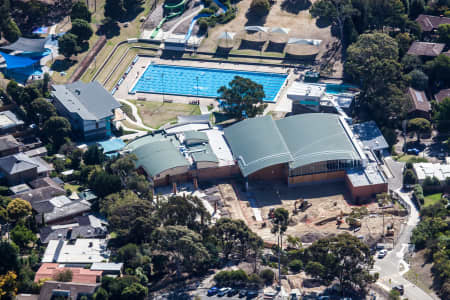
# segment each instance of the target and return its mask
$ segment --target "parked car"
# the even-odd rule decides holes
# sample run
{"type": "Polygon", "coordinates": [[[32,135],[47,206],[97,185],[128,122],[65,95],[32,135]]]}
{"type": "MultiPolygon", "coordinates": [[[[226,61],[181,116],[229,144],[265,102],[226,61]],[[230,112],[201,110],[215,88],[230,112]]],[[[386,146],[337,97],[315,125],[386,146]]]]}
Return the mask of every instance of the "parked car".
{"type": "Polygon", "coordinates": [[[217,293],[217,296],[222,297],[226,295],[231,288],[225,287],[220,289],[219,289],[217,293]]]}
{"type": "Polygon", "coordinates": [[[247,294],[247,290],[243,289],[242,288],[239,292],[239,298],[242,298],[246,296],[247,294]]]}
{"type": "Polygon", "coordinates": [[[320,296],[316,299],[321,300],[330,300],[330,296],[320,296]]]}
{"type": "Polygon", "coordinates": [[[228,291],[227,296],[230,297],[231,297],[237,294],[239,292],[237,291],[239,290],[232,288],[228,291]]]}
{"type": "Polygon", "coordinates": [[[211,287],[209,290],[208,288],[207,295],[210,296],[214,295],[218,292],[218,288],[215,286],[211,287]]]}
{"type": "Polygon", "coordinates": [[[258,291],[254,291],[251,290],[247,291],[247,299],[249,299],[254,298],[258,296],[258,291]]]}
{"type": "Polygon", "coordinates": [[[385,249],[382,250],[381,249],[378,255],[379,260],[380,259],[384,258],[387,254],[388,251],[385,249]]]}
{"type": "Polygon", "coordinates": [[[404,286],[402,285],[397,285],[392,287],[393,290],[397,290],[400,294],[401,295],[405,294],[404,293],[404,286]]]}
{"type": "Polygon", "coordinates": [[[409,148],[408,150],[407,148],[407,153],[410,154],[418,155],[420,152],[420,150],[416,148],[409,148]]]}

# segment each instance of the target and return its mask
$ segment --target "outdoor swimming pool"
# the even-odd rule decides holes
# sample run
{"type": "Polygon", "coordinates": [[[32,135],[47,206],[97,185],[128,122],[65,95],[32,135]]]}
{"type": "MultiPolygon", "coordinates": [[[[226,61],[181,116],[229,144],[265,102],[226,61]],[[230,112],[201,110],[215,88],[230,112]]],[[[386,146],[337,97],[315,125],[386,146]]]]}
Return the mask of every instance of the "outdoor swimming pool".
{"type": "Polygon", "coordinates": [[[154,64],[150,64],[130,92],[152,93],[180,95],[207,97],[218,97],[217,91],[220,87],[228,84],[235,76],[239,76],[247,78],[262,85],[266,96],[263,101],[273,102],[280,89],[283,85],[288,75],[283,74],[229,70],[189,67],[154,64]]]}

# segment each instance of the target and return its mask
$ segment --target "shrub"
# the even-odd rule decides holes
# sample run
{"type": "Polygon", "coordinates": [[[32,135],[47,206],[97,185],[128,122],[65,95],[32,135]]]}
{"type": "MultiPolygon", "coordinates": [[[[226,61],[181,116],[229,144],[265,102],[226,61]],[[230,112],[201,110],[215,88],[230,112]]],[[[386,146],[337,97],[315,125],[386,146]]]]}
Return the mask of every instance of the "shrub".
{"type": "Polygon", "coordinates": [[[418,184],[417,183],[414,187],[413,192],[413,196],[416,201],[419,205],[420,206],[424,204],[424,196],[422,187],[418,184]]]}
{"type": "Polygon", "coordinates": [[[420,90],[425,90],[428,85],[428,81],[429,79],[427,75],[423,72],[420,70],[414,69],[416,70],[414,70],[407,74],[409,77],[410,85],[414,88],[420,90]]]}
{"type": "Polygon", "coordinates": [[[221,271],[217,273],[214,277],[215,282],[220,286],[228,285],[232,285],[232,286],[236,285],[245,284],[248,282],[249,278],[245,272],[246,271],[244,271],[240,269],[239,270],[229,271],[221,271]]]}
{"type": "Polygon", "coordinates": [[[56,281],[65,282],[71,282],[73,277],[73,274],[71,270],[70,269],[66,269],[59,272],[54,276],[54,280],[56,281]]]}
{"type": "Polygon", "coordinates": [[[288,266],[290,271],[294,273],[299,273],[303,267],[303,264],[301,260],[295,259],[290,262],[288,266]]]}
{"type": "Polygon", "coordinates": [[[267,15],[270,9],[270,4],[268,0],[253,0],[250,7],[250,11],[259,17],[263,17],[263,16],[267,15]]]}
{"type": "Polygon", "coordinates": [[[412,169],[406,169],[405,174],[404,172],[403,183],[405,185],[413,185],[417,183],[418,182],[417,177],[412,169]]]}
{"type": "Polygon", "coordinates": [[[274,272],[270,269],[265,269],[260,272],[260,275],[259,275],[266,285],[271,285],[273,282],[275,276],[274,272]]]}

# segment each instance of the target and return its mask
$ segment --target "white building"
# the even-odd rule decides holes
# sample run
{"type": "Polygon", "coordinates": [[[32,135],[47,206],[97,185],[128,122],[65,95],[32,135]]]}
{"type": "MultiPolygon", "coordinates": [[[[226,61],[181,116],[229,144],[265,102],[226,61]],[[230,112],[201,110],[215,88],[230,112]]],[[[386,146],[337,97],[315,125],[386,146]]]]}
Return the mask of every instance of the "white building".
{"type": "Polygon", "coordinates": [[[422,184],[424,180],[428,177],[436,177],[441,183],[445,183],[446,178],[450,178],[450,164],[427,163],[416,163],[412,165],[417,177],[420,184],[422,184]]]}
{"type": "Polygon", "coordinates": [[[77,264],[88,264],[100,262],[107,262],[111,253],[107,249],[107,241],[104,239],[80,239],[65,241],[67,240],[51,240],[47,247],[42,260],[43,263],[54,263],[77,264]]]}

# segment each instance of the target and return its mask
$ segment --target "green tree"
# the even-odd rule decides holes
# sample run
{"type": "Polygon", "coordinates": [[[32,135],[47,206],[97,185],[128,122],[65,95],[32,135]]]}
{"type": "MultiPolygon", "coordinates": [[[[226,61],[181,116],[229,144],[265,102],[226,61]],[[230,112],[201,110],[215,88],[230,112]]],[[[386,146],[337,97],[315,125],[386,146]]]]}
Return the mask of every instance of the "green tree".
{"type": "Polygon", "coordinates": [[[83,160],[86,165],[98,165],[104,162],[106,158],[102,150],[96,145],[98,144],[94,144],[90,146],[89,146],[85,153],[83,155],[83,160]]]}
{"type": "Polygon", "coordinates": [[[412,0],[410,1],[410,5],[409,14],[411,19],[416,19],[418,16],[419,15],[424,12],[425,8],[425,1],[423,0],[412,0]]]}
{"type": "Polygon", "coordinates": [[[439,130],[441,134],[446,134],[450,132],[450,98],[445,98],[442,102],[437,105],[435,111],[433,118],[437,125],[437,129],[439,130]]]}
{"type": "Polygon", "coordinates": [[[32,121],[39,126],[41,126],[44,122],[45,121],[49,119],[49,118],[57,115],[56,110],[56,109],[52,103],[43,98],[38,98],[34,100],[33,100],[30,105],[30,111],[29,115],[32,121]]]}
{"type": "Polygon", "coordinates": [[[301,260],[296,259],[291,261],[290,261],[288,266],[290,270],[294,273],[298,273],[302,270],[303,266],[303,264],[301,260]]]}
{"type": "Polygon", "coordinates": [[[407,130],[410,132],[415,132],[417,136],[417,140],[420,141],[420,136],[425,134],[429,134],[431,131],[431,124],[427,119],[421,118],[415,118],[408,121],[407,130]]]}
{"type": "Polygon", "coordinates": [[[45,141],[48,143],[51,143],[54,149],[59,149],[59,147],[65,143],[67,138],[71,135],[71,126],[69,122],[66,118],[58,116],[52,116],[48,120],[44,122],[41,132],[45,141]]]}
{"type": "Polygon", "coordinates": [[[370,275],[369,271],[373,266],[373,259],[369,247],[357,238],[347,233],[335,236],[324,238],[313,243],[308,249],[309,254],[311,258],[306,267],[306,272],[312,276],[319,279],[328,285],[334,280],[338,280],[341,290],[352,289],[356,288],[363,289],[369,284],[375,282],[377,276],[370,275]]]}
{"type": "Polygon", "coordinates": [[[58,45],[59,46],[58,51],[67,59],[81,51],[77,41],[77,36],[71,33],[66,33],[61,37],[59,38],[58,45]]]}
{"type": "Polygon", "coordinates": [[[84,41],[89,40],[92,35],[93,35],[93,31],[89,23],[85,20],[79,19],[74,19],[76,20],[72,20],[72,27],[70,31],[70,33],[74,34],[77,38],[77,42],[81,42],[84,41]]]}
{"type": "Polygon", "coordinates": [[[18,271],[19,269],[19,250],[18,246],[11,242],[10,242],[3,240],[1,241],[0,242],[0,257],[2,258],[0,261],[0,274],[6,274],[9,270],[14,270],[18,271]]]}
{"type": "Polygon", "coordinates": [[[413,39],[410,35],[409,33],[405,32],[403,33],[398,33],[395,37],[396,40],[398,44],[399,50],[399,56],[402,57],[406,54],[410,46],[413,41],[413,39]]]}
{"type": "Polygon", "coordinates": [[[429,77],[430,82],[434,83],[437,87],[450,87],[450,58],[446,55],[442,54],[429,61],[427,61],[425,65],[425,69],[429,77]]]}
{"type": "Polygon", "coordinates": [[[201,235],[183,226],[166,226],[157,228],[154,232],[154,239],[157,249],[167,254],[169,259],[175,267],[178,276],[180,275],[182,270],[191,273],[197,270],[203,270],[208,267],[206,264],[210,257],[209,253],[203,244],[201,235]]]}
{"type": "Polygon", "coordinates": [[[160,204],[158,211],[158,217],[164,225],[177,225],[186,226],[192,230],[198,229],[198,224],[197,220],[200,220],[200,225],[205,225],[208,220],[210,219],[210,215],[199,198],[190,195],[186,196],[187,195],[180,196],[174,195],[169,198],[166,202],[160,204]]]}
{"type": "Polygon", "coordinates": [[[107,291],[103,288],[101,287],[100,286],[94,294],[93,297],[94,300],[109,300],[109,296],[107,291]]]}
{"type": "Polygon", "coordinates": [[[263,86],[249,79],[237,76],[235,76],[233,80],[229,83],[229,87],[223,86],[218,90],[221,99],[225,101],[226,103],[224,110],[235,118],[242,119],[246,116],[250,118],[254,117],[259,114],[262,114],[267,106],[263,101],[265,94],[263,90],[263,86]]]}
{"type": "Polygon", "coordinates": [[[351,0],[321,0],[314,2],[310,10],[310,14],[315,18],[318,17],[327,19],[338,26],[341,40],[344,40],[344,26],[346,21],[352,18],[352,16],[357,14],[357,12],[352,5],[351,0]]]}
{"type": "Polygon", "coordinates": [[[268,14],[270,9],[270,4],[268,0],[252,0],[250,7],[250,11],[259,17],[262,17],[268,14]]]}
{"type": "Polygon", "coordinates": [[[17,199],[14,199],[8,204],[6,210],[7,208],[9,218],[13,221],[17,221],[23,218],[31,215],[32,209],[31,204],[27,201],[19,198],[15,198],[17,199]]]}
{"type": "Polygon", "coordinates": [[[71,282],[73,278],[73,274],[72,270],[68,269],[64,269],[56,274],[53,279],[56,281],[61,282],[71,282]]]}
{"type": "Polygon", "coordinates": [[[440,24],[438,27],[439,42],[447,44],[450,44],[450,24],[440,24]]]}
{"type": "Polygon", "coordinates": [[[272,285],[273,281],[274,281],[275,273],[270,269],[265,269],[261,271],[259,275],[266,285],[272,285]]]}
{"type": "Polygon", "coordinates": [[[123,0],[106,0],[104,8],[105,12],[104,13],[105,17],[108,17],[114,20],[120,20],[126,13],[123,0]]]}
{"type": "Polygon", "coordinates": [[[399,300],[401,299],[399,291],[392,289],[389,294],[389,300],[399,300]]]}
{"type": "Polygon", "coordinates": [[[80,19],[84,20],[88,22],[91,22],[91,14],[85,2],[81,1],[77,1],[73,4],[72,9],[70,14],[71,20],[80,19]]]}
{"type": "Polygon", "coordinates": [[[118,260],[124,263],[126,267],[126,268],[130,268],[134,269],[138,267],[142,264],[142,258],[139,250],[136,244],[127,244],[119,249],[117,252],[117,256],[118,260]]]}
{"type": "Polygon", "coordinates": [[[410,85],[415,89],[424,91],[428,86],[428,76],[420,70],[414,69],[416,70],[411,71],[408,75],[410,79],[410,85]]]}
{"type": "Polygon", "coordinates": [[[108,173],[103,170],[95,170],[89,177],[89,186],[94,192],[97,196],[101,198],[113,193],[120,191],[121,187],[121,182],[119,177],[108,173]]]}
{"type": "Polygon", "coordinates": [[[28,228],[21,224],[17,225],[16,225],[10,233],[11,234],[11,238],[14,242],[16,244],[21,248],[23,248],[27,247],[30,243],[34,243],[37,239],[35,234],[30,230],[28,228]]]}
{"type": "Polygon", "coordinates": [[[79,170],[80,169],[83,153],[82,149],[76,148],[74,150],[70,152],[69,157],[71,161],[70,167],[75,170],[79,170]]]}
{"type": "Polygon", "coordinates": [[[413,170],[409,169],[407,169],[403,177],[403,185],[413,185],[417,183],[417,178],[413,170]]]}
{"type": "Polygon", "coordinates": [[[3,29],[4,37],[11,43],[15,42],[21,35],[21,32],[19,28],[15,22],[12,18],[10,18],[5,28],[3,29]]]}
{"type": "Polygon", "coordinates": [[[138,283],[133,283],[133,284],[127,287],[122,291],[122,295],[123,299],[131,299],[142,300],[146,299],[146,298],[148,294],[148,289],[140,284],[138,283]]]}

